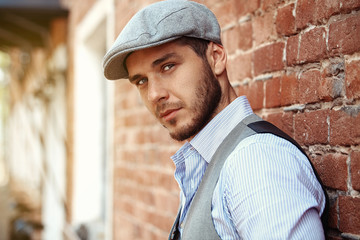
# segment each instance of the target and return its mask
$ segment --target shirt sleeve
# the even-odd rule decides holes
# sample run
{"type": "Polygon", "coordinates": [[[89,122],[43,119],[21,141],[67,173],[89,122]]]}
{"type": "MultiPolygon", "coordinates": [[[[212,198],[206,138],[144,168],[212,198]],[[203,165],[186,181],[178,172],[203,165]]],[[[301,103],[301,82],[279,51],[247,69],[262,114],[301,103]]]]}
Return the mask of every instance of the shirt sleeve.
{"type": "Polygon", "coordinates": [[[321,188],[306,157],[293,145],[285,140],[270,134],[257,134],[244,140],[227,159],[219,179],[224,185],[224,201],[226,201],[226,211],[240,237],[244,239],[325,239],[320,216],[324,207],[325,199],[321,188]]]}

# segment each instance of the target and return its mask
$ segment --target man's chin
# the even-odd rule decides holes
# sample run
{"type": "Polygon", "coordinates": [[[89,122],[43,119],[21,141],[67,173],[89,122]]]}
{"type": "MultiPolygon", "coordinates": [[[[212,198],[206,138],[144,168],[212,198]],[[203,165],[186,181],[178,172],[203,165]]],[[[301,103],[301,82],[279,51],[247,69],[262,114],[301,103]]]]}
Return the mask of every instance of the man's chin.
{"type": "Polygon", "coordinates": [[[180,142],[184,141],[190,138],[187,137],[182,135],[180,135],[176,133],[169,133],[170,137],[174,140],[180,142]]]}
{"type": "Polygon", "coordinates": [[[196,128],[191,128],[184,126],[183,127],[179,129],[175,129],[171,130],[168,128],[170,137],[175,140],[180,142],[191,139],[197,134],[196,128]]]}

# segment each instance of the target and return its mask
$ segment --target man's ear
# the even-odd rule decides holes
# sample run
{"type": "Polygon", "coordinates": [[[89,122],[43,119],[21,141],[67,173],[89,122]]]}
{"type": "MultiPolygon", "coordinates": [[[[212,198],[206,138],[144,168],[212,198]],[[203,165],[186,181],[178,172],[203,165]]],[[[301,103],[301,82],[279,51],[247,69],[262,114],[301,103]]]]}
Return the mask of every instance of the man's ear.
{"type": "Polygon", "coordinates": [[[208,47],[209,59],[209,63],[215,75],[218,76],[222,74],[226,70],[227,56],[226,52],[223,46],[219,44],[212,42],[210,42],[208,47]]]}

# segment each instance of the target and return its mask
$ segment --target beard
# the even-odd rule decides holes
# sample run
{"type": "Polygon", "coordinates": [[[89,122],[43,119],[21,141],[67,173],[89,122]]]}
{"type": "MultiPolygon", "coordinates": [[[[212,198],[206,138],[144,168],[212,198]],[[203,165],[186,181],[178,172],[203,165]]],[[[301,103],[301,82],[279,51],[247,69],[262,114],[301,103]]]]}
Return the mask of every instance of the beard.
{"type": "MultiPolygon", "coordinates": [[[[214,113],[218,106],[222,95],[220,85],[218,81],[212,71],[210,66],[206,60],[203,61],[204,73],[201,80],[199,85],[196,90],[196,97],[192,103],[191,112],[194,114],[192,118],[190,123],[173,132],[170,132],[170,136],[175,140],[179,141],[183,141],[197,134],[213,117],[214,113]]],[[[177,121],[175,119],[169,122],[173,124],[177,121]]]]}

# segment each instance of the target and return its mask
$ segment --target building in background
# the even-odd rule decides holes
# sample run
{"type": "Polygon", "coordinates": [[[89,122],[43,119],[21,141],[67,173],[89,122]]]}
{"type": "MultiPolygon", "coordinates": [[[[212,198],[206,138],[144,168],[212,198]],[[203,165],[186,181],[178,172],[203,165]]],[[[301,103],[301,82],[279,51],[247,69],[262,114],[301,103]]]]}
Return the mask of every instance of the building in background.
{"type": "Polygon", "coordinates": [[[66,101],[66,70],[68,61],[66,55],[66,26],[67,10],[60,7],[59,2],[53,1],[31,3],[24,1],[1,1],[0,8],[0,39],[2,83],[2,124],[3,128],[1,161],[6,182],[0,187],[5,194],[1,194],[1,239],[59,239],[65,226],[67,201],[66,194],[66,118],[67,114],[66,101]]]}
{"type": "MultiPolygon", "coordinates": [[[[80,31],[75,40],[70,38],[69,27],[71,4],[54,0],[0,1],[0,82],[1,112],[0,192],[0,239],[47,239],[51,240],[70,239],[111,239],[110,221],[111,205],[111,133],[110,129],[112,116],[111,105],[111,85],[107,85],[102,75],[101,59],[106,49],[105,25],[107,12],[101,12],[102,19],[91,19],[97,26],[90,26],[88,22],[76,28],[80,31]],[[72,40],[76,41],[77,46],[72,52],[70,44],[72,40]]],[[[106,9],[104,4],[100,4],[100,9],[106,9]]]]}

